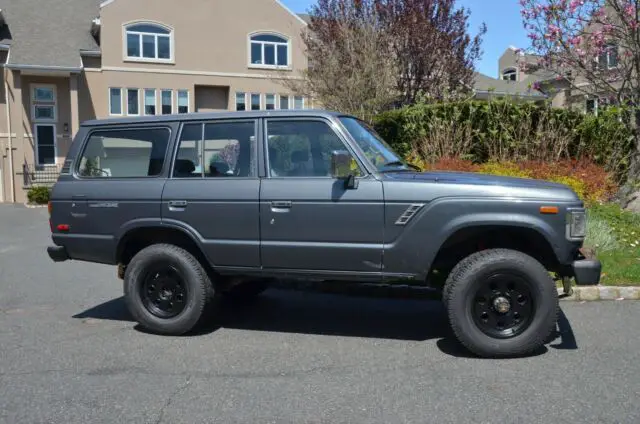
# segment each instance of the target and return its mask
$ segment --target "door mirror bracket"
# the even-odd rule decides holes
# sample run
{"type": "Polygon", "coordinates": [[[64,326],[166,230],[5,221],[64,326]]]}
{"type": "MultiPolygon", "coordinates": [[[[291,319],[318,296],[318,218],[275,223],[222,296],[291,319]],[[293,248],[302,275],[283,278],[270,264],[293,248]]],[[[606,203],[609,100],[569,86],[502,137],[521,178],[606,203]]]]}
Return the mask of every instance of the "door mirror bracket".
{"type": "Polygon", "coordinates": [[[357,171],[357,164],[348,151],[342,150],[338,150],[331,153],[331,174],[333,178],[344,180],[344,185],[345,189],[358,189],[358,181],[356,177],[357,171]]]}

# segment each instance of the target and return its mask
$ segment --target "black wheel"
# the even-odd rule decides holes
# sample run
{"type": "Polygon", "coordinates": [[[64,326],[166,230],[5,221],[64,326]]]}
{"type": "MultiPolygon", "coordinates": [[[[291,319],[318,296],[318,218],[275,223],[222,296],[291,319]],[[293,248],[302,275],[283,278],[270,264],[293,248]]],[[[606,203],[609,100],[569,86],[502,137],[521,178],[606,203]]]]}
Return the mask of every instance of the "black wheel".
{"type": "Polygon", "coordinates": [[[444,288],[444,300],[452,328],[459,341],[470,351],[481,357],[510,357],[531,354],[540,348],[554,331],[559,310],[557,290],[551,277],[543,266],[533,258],[520,252],[506,249],[492,249],[473,254],[461,261],[450,274],[444,288]]]}
{"type": "Polygon", "coordinates": [[[269,288],[269,281],[264,279],[254,279],[252,280],[248,280],[221,291],[221,294],[225,297],[235,301],[245,301],[254,299],[269,288]]]}
{"type": "Polygon", "coordinates": [[[185,250],[174,245],[156,244],[144,249],[134,256],[127,268],[124,278],[124,289],[125,299],[128,309],[139,324],[146,329],[156,333],[170,335],[180,335],[189,331],[197,324],[203,313],[209,292],[212,288],[209,278],[203,267],[195,257],[185,250]]]}

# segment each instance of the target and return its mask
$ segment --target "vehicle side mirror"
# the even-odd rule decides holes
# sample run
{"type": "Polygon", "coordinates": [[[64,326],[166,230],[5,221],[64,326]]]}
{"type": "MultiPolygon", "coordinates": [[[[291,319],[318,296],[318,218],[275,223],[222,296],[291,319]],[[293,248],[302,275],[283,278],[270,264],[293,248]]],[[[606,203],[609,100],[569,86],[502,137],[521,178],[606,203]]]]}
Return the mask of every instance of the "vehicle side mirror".
{"type": "Polygon", "coordinates": [[[356,189],[358,184],[357,185],[356,173],[354,172],[352,167],[353,159],[351,155],[348,151],[341,150],[339,151],[333,151],[331,155],[331,173],[332,177],[345,181],[345,189],[356,189]]]}

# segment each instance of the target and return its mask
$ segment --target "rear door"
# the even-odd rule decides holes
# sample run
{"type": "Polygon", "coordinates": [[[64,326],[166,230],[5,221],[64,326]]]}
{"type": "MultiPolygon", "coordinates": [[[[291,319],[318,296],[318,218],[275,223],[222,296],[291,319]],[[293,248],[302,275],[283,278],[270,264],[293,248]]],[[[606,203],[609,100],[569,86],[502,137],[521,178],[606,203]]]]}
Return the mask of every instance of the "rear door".
{"type": "Polygon", "coordinates": [[[252,268],[260,266],[259,236],[259,193],[260,183],[256,167],[258,126],[256,119],[239,119],[185,123],[181,130],[171,176],[165,185],[162,204],[163,224],[181,227],[189,231],[199,239],[210,262],[218,267],[247,267],[252,268]]]}
{"type": "Polygon", "coordinates": [[[165,159],[175,127],[170,123],[164,124],[107,127],[101,126],[82,131],[86,136],[81,146],[72,150],[69,156],[77,158],[71,163],[67,161],[70,175],[62,175],[55,188],[55,200],[53,209],[54,234],[66,247],[73,259],[113,263],[116,239],[124,228],[134,222],[161,223],[161,200],[165,179],[162,174],[167,164],[165,159]],[[69,224],[69,231],[58,231],[57,224],[69,224]]]}

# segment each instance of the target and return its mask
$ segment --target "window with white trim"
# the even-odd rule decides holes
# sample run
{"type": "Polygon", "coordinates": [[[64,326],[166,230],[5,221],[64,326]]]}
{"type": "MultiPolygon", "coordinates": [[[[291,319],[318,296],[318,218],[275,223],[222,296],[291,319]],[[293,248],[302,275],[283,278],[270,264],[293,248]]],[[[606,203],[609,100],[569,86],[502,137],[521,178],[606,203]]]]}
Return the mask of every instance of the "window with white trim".
{"type": "Polygon", "coordinates": [[[235,101],[236,107],[236,111],[245,111],[246,109],[246,93],[242,92],[236,92],[236,103],[235,101]]]}
{"type": "Polygon", "coordinates": [[[285,110],[289,109],[289,96],[285,95],[281,95],[279,101],[279,107],[281,110],[285,110]]]}
{"type": "Polygon", "coordinates": [[[512,68],[508,68],[503,71],[502,75],[502,79],[508,81],[516,81],[517,79],[517,70],[512,68]]]}
{"type": "Polygon", "coordinates": [[[177,112],[180,114],[185,114],[189,112],[189,95],[187,90],[178,90],[177,95],[177,112]]]}
{"type": "Polygon", "coordinates": [[[109,106],[111,115],[122,115],[122,88],[110,88],[109,93],[109,100],[110,104],[109,106]]]}
{"type": "Polygon", "coordinates": [[[294,109],[304,109],[304,97],[300,96],[295,96],[294,99],[294,109]]]}
{"type": "Polygon", "coordinates": [[[173,113],[172,102],[172,91],[170,90],[162,90],[161,93],[161,111],[162,115],[171,114],[173,113]]]}
{"type": "Polygon", "coordinates": [[[173,57],[172,40],[172,31],[169,29],[160,25],[149,23],[136,23],[126,27],[125,31],[126,55],[127,59],[159,61],[171,61],[173,57]]]}
{"type": "Polygon", "coordinates": [[[156,89],[145,89],[144,100],[144,115],[156,115],[156,89]]]}
{"type": "Polygon", "coordinates": [[[127,88],[127,115],[139,115],[139,90],[136,88],[127,88]]]}
{"type": "Polygon", "coordinates": [[[56,121],[56,94],[54,86],[47,86],[39,85],[33,87],[32,94],[32,116],[35,121],[56,121]]]}
{"type": "Polygon", "coordinates": [[[259,94],[254,94],[251,94],[251,110],[260,110],[261,106],[261,98],[260,100],[261,95],[259,94]]]}
{"type": "Polygon", "coordinates": [[[283,67],[290,67],[289,55],[290,51],[290,40],[282,36],[271,34],[254,34],[250,36],[250,66],[274,68],[283,67]]]}
{"type": "Polygon", "coordinates": [[[268,110],[275,110],[275,94],[266,94],[265,99],[265,109],[268,110]]]}

